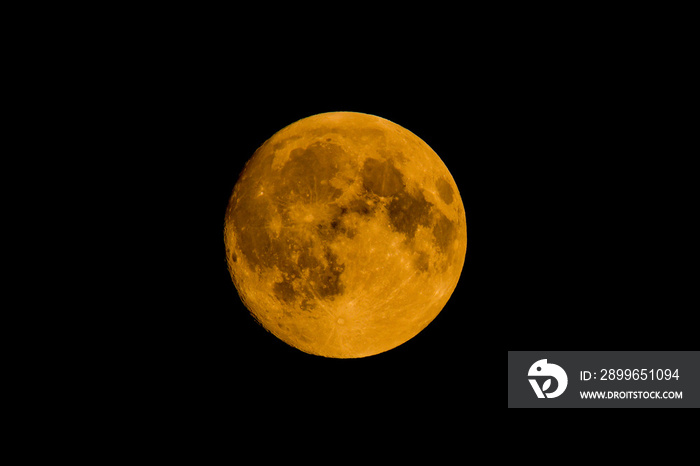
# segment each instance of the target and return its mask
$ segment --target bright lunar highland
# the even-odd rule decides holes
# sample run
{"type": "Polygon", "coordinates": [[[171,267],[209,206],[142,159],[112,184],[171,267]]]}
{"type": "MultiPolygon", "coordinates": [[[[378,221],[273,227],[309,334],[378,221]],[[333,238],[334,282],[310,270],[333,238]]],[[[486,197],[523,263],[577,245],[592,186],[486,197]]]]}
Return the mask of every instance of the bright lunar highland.
{"type": "Polygon", "coordinates": [[[224,237],[229,271],[243,303],[262,326],[286,343],[307,353],[334,358],[360,358],[394,349],[419,333],[439,314],[456,288],[464,262],[467,244],[465,211],[455,181],[438,155],[421,139],[403,127],[377,116],[350,112],[334,112],[311,116],[285,127],[264,143],[247,163],[236,184],[225,215],[224,237]]]}

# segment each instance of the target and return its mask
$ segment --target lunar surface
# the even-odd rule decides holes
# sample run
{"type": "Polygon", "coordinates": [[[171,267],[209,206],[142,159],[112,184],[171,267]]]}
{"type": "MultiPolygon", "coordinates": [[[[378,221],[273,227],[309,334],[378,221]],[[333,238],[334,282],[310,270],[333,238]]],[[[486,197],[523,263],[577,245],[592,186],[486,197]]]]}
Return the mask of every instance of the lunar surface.
{"type": "Polygon", "coordinates": [[[277,132],[258,149],[246,165],[235,186],[226,212],[224,233],[228,268],[242,301],[261,325],[286,343],[307,353],[334,358],[363,358],[390,350],[414,337],[440,313],[457,285],[465,258],[467,240],[465,210],[453,177],[437,154],[415,134],[383,118],[362,113],[336,112],[316,115],[298,121],[277,132]]]}

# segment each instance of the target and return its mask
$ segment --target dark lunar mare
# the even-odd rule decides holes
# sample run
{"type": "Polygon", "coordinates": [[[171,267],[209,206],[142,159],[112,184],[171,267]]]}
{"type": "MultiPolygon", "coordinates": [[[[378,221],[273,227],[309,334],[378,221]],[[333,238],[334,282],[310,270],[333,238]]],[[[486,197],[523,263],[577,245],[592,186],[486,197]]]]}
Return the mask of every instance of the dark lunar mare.
{"type": "MultiPolygon", "coordinates": [[[[340,277],[345,268],[328,246],[314,244],[316,240],[300,234],[291,222],[290,209],[297,203],[307,204],[316,202],[331,203],[343,192],[326,182],[334,177],[348,157],[340,146],[326,142],[317,142],[303,149],[293,149],[286,164],[277,172],[270,169],[263,171],[266,164],[256,163],[245,169],[250,171],[248,180],[268,179],[266,195],[258,195],[259,188],[252,182],[244,183],[232,202],[231,214],[234,220],[234,227],[240,249],[246,257],[248,266],[257,272],[263,269],[270,270],[276,268],[282,273],[282,281],[275,283],[272,292],[281,301],[290,304],[299,300],[302,309],[311,310],[315,299],[332,299],[344,291],[340,277]],[[268,212],[277,211],[283,220],[282,233],[276,237],[269,227],[270,219],[268,212]],[[317,257],[311,252],[320,248],[323,252],[322,257],[317,257]],[[301,280],[303,274],[308,274],[305,280],[301,280]]],[[[327,226],[326,230],[338,229],[339,225],[327,226]]]]}

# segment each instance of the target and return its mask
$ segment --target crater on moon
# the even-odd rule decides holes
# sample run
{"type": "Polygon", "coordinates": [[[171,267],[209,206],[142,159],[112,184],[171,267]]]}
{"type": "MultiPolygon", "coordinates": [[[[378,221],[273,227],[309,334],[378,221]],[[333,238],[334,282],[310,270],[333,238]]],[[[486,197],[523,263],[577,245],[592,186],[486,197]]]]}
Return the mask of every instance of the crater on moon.
{"type": "Polygon", "coordinates": [[[338,112],[311,116],[282,129],[260,147],[247,164],[234,188],[226,214],[224,235],[229,269],[242,301],[265,328],[290,345],[308,353],[337,358],[363,357],[392,349],[418,334],[443,308],[457,284],[466,253],[466,220],[458,189],[440,158],[418,136],[385,119],[360,113],[338,112]]]}

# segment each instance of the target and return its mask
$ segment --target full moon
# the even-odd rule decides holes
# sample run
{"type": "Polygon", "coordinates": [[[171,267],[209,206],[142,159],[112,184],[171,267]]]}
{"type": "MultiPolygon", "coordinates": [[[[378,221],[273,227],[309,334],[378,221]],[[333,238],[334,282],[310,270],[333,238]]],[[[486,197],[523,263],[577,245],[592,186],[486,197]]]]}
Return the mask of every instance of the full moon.
{"type": "Polygon", "coordinates": [[[466,220],[463,204],[454,179],[438,155],[418,136],[391,121],[364,113],[334,112],[310,116],[285,127],[264,142],[247,163],[234,188],[225,215],[224,238],[228,268],[243,303],[262,326],[284,342],[304,352],[331,358],[360,358],[388,351],[416,336],[441,312],[457,285],[465,259],[467,243],[466,220]]]}

